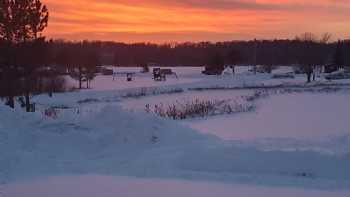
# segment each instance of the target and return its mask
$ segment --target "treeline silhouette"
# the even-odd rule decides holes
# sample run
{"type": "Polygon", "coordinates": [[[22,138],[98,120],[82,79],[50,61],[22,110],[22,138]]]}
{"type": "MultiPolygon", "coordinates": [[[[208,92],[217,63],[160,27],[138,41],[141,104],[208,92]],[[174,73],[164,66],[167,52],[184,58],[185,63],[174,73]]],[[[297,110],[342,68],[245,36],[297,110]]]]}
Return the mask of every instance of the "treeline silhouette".
{"type": "MultiPolygon", "coordinates": [[[[311,40],[295,39],[293,40],[263,40],[241,41],[235,41],[211,43],[212,42],[190,43],[157,44],[147,43],[127,44],[123,43],[95,41],[72,42],[61,40],[51,41],[51,46],[54,53],[52,63],[58,65],[72,57],[71,51],[75,51],[76,45],[82,45],[86,48],[97,53],[99,57],[99,63],[103,65],[126,66],[141,66],[145,64],[154,64],[158,66],[204,66],[210,64],[213,60],[214,56],[219,56],[223,63],[229,65],[229,64],[250,65],[256,64],[261,65],[300,65],[305,63],[306,59],[312,60],[313,65],[331,64],[338,47],[342,54],[349,54],[350,50],[350,41],[325,42],[325,43],[311,40]]],[[[344,64],[349,65],[350,59],[350,55],[343,55],[342,60],[344,64]]]]}

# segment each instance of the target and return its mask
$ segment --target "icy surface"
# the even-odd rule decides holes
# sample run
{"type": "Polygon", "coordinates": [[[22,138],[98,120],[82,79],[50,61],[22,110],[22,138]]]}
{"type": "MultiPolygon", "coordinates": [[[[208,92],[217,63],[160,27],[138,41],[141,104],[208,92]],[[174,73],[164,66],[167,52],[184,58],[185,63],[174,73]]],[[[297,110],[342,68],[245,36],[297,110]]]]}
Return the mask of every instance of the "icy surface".
{"type": "MultiPolygon", "coordinates": [[[[230,140],[247,145],[269,149],[284,149],[315,150],[329,153],[344,154],[350,152],[350,123],[348,120],[348,115],[350,111],[350,106],[348,102],[350,98],[350,91],[339,91],[341,92],[323,93],[300,93],[272,94],[256,102],[256,111],[230,115],[217,116],[179,121],[180,124],[186,125],[202,133],[215,135],[225,140],[230,140]]],[[[197,99],[201,100],[232,99],[236,102],[241,103],[247,102],[241,98],[255,93],[253,90],[211,90],[207,91],[194,91],[169,95],[150,96],[136,99],[127,99],[120,104],[126,109],[141,112],[145,111],[145,104],[152,106],[162,104],[166,106],[170,106],[174,104],[190,102],[197,99]]]]}
{"type": "Polygon", "coordinates": [[[350,124],[348,116],[350,112],[350,106],[349,102],[350,98],[350,93],[328,94],[316,94],[306,93],[302,94],[299,93],[295,94],[289,94],[274,96],[268,98],[261,101],[256,111],[251,113],[245,113],[234,116],[214,117],[204,120],[193,121],[188,123],[191,127],[207,133],[213,134],[229,140],[238,140],[262,138],[287,138],[306,139],[310,140],[328,137],[336,137],[350,135],[350,124]]]}

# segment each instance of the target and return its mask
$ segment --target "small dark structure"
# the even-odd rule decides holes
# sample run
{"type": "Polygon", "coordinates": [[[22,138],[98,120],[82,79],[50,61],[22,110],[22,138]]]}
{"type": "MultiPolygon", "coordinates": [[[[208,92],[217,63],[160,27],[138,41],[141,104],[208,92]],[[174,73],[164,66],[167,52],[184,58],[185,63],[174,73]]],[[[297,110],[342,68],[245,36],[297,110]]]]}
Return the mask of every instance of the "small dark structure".
{"type": "Polygon", "coordinates": [[[341,68],[339,66],[332,64],[328,64],[330,65],[326,65],[324,69],[324,72],[327,73],[331,73],[339,70],[341,68]]]}
{"type": "Polygon", "coordinates": [[[208,75],[221,75],[223,72],[225,68],[225,64],[223,55],[218,52],[213,52],[212,54],[211,52],[209,59],[208,58],[208,63],[205,67],[205,70],[201,73],[208,75]]]}
{"type": "Polygon", "coordinates": [[[106,68],[102,68],[101,71],[102,75],[104,75],[108,76],[113,75],[113,70],[111,69],[106,68]]]}
{"type": "Polygon", "coordinates": [[[169,75],[174,75],[177,79],[178,77],[176,73],[171,70],[173,69],[168,69],[154,68],[153,71],[153,79],[156,81],[166,81],[166,76],[169,75]]]}
{"type": "Polygon", "coordinates": [[[134,75],[137,73],[133,72],[115,72],[113,75],[113,79],[114,81],[117,76],[118,75],[122,75],[126,76],[126,81],[130,82],[133,81],[134,77],[134,75]]]}
{"type": "Polygon", "coordinates": [[[133,81],[133,74],[131,73],[127,73],[126,78],[127,76],[127,81],[130,81],[128,82],[133,81]]]}
{"type": "Polygon", "coordinates": [[[224,69],[220,67],[218,67],[206,66],[204,71],[202,71],[202,74],[209,75],[221,75],[224,69]]]}
{"type": "Polygon", "coordinates": [[[161,73],[161,68],[154,68],[153,71],[153,79],[156,81],[161,81],[165,80],[164,81],[166,80],[166,76],[165,75],[161,73]]]}
{"type": "Polygon", "coordinates": [[[174,75],[177,79],[178,77],[177,75],[176,72],[173,72],[172,69],[161,69],[161,74],[168,75],[174,75]]]}
{"type": "Polygon", "coordinates": [[[149,65],[147,64],[143,64],[142,67],[141,73],[149,73],[150,71],[149,65]]]}

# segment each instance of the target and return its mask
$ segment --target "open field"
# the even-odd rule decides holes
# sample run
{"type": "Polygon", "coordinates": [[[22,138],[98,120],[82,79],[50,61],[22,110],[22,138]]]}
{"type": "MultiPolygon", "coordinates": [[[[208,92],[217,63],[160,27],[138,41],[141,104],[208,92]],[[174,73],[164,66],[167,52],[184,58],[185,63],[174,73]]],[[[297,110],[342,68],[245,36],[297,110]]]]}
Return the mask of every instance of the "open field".
{"type": "MultiPolygon", "coordinates": [[[[349,120],[350,108],[350,80],[328,81],[322,75],[310,84],[305,84],[306,79],[305,75],[296,75],[294,79],[273,79],[272,74],[290,72],[290,68],[281,68],[270,74],[251,74],[246,67],[239,67],[236,76],[207,76],[200,74],[202,68],[173,68],[180,78],[169,77],[166,82],[154,82],[150,73],[136,73],[134,81],[126,82],[125,77],[99,76],[92,82],[92,89],[56,94],[51,99],[46,95],[37,95],[32,99],[37,105],[37,113],[27,115],[18,105],[13,111],[0,104],[0,196],[31,197],[43,195],[58,197],[67,195],[62,191],[69,191],[71,195],[88,197],[94,196],[92,190],[103,196],[140,196],[142,191],[146,196],[164,196],[170,193],[176,196],[197,196],[202,188],[208,190],[207,195],[220,194],[224,196],[261,196],[263,192],[268,196],[350,196],[350,124],[349,120]],[[184,110],[192,115],[182,119],[165,118],[154,112],[156,106],[168,109],[184,110]],[[196,116],[198,106],[212,111],[196,116]],[[202,102],[213,102],[215,106],[209,105],[195,105],[202,102]],[[227,106],[232,107],[231,111],[227,111],[227,106]],[[130,189],[138,187],[137,192],[130,189]],[[88,188],[83,190],[77,188],[88,188]]],[[[137,68],[123,68],[119,70],[137,72],[137,68]]],[[[74,80],[68,80],[71,85],[75,85],[74,80]]]]}

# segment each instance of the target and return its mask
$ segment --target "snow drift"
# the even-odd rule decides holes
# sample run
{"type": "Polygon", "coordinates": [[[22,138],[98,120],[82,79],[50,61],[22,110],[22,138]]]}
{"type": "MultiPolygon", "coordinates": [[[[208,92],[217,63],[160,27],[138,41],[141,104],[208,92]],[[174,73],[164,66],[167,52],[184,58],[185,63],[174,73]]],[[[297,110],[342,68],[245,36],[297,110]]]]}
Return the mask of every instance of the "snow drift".
{"type": "Polygon", "coordinates": [[[116,106],[111,105],[101,109],[99,113],[89,116],[81,116],[73,118],[68,116],[61,117],[55,120],[44,119],[40,114],[26,114],[16,110],[12,111],[4,107],[0,107],[0,179],[2,183],[6,183],[20,180],[59,175],[86,174],[96,174],[144,177],[212,180],[269,185],[281,185],[306,186],[326,188],[350,188],[350,172],[348,168],[350,161],[350,155],[328,155],[310,151],[264,151],[253,148],[243,148],[233,143],[223,141],[216,137],[198,133],[191,129],[180,125],[173,121],[160,119],[150,114],[127,112],[116,106]]]}

